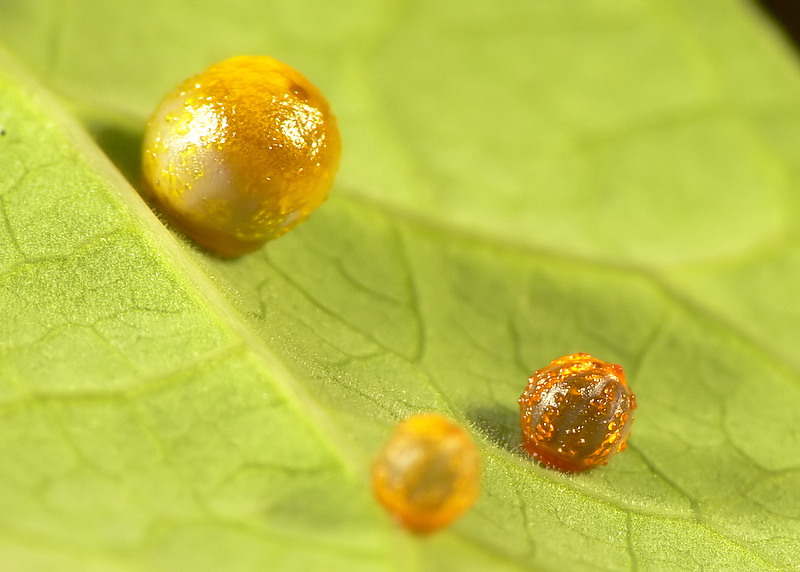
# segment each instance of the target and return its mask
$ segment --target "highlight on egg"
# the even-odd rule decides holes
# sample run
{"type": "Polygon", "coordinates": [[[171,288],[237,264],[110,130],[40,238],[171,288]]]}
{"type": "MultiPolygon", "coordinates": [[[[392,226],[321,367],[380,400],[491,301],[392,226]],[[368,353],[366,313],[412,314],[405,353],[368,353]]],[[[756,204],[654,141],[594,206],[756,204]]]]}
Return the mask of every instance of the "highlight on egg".
{"type": "Polygon", "coordinates": [[[288,65],[266,56],[238,56],[223,61],[184,81],[162,100],[148,123],[143,142],[143,180],[145,193],[174,225],[207,250],[224,257],[238,256],[256,250],[266,242],[284,234],[305,220],[325,201],[338,169],[341,152],[341,140],[336,119],[322,93],[306,78],[288,65]]]}
{"type": "Polygon", "coordinates": [[[548,467],[570,473],[581,472],[607,463],[612,456],[626,449],[636,406],[636,397],[629,387],[622,367],[597,359],[586,353],[575,353],[556,359],[529,378],[526,388],[518,400],[524,450],[533,458],[548,467]]]}

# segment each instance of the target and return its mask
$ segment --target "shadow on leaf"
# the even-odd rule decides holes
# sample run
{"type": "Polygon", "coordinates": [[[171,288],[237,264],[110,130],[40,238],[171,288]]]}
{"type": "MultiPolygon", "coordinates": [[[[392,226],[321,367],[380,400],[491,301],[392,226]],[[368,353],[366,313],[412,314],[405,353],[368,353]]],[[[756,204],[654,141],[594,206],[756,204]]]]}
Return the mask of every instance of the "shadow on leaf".
{"type": "Polygon", "coordinates": [[[499,405],[487,406],[483,405],[468,409],[467,416],[469,421],[495,444],[507,450],[513,454],[520,455],[520,439],[519,416],[518,412],[499,405]]]}
{"type": "Polygon", "coordinates": [[[118,169],[134,188],[140,189],[141,174],[141,150],[144,133],[142,130],[136,130],[119,126],[112,123],[94,122],[87,126],[92,137],[118,169]]]}

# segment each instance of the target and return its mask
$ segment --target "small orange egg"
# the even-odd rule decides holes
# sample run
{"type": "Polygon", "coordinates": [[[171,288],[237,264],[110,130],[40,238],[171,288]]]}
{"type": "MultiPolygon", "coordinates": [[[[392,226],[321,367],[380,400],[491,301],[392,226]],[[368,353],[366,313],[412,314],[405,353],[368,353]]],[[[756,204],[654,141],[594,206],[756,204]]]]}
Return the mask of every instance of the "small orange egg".
{"type": "Polygon", "coordinates": [[[372,468],[372,482],[374,493],[381,504],[405,527],[415,533],[426,534],[446,526],[466,512],[475,502],[480,492],[481,466],[478,450],[470,437],[462,427],[443,416],[431,413],[412,416],[399,424],[374,461],[372,468]]]}
{"type": "Polygon", "coordinates": [[[341,142],[336,120],[321,92],[298,72],[285,64],[266,56],[239,56],[221,62],[180,84],[160,103],[148,124],[144,138],[143,170],[145,191],[169,219],[186,234],[208,250],[221,256],[237,256],[257,249],[266,241],[279,237],[307,218],[326,198],[337,171],[341,152],[341,142]]]}
{"type": "Polygon", "coordinates": [[[580,472],[599,465],[606,465],[610,457],[626,448],[636,405],[635,396],[627,385],[622,367],[602,361],[584,353],[577,353],[554,360],[546,367],[535,372],[519,400],[524,449],[534,458],[546,466],[566,472],[580,472]]]}

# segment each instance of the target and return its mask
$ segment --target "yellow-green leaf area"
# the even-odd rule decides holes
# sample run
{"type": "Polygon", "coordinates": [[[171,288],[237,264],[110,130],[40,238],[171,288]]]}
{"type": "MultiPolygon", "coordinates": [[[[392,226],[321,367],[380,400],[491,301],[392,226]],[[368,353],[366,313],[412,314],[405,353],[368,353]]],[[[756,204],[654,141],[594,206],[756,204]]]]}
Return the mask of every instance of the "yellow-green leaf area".
{"type": "Polygon", "coordinates": [[[0,568],[14,570],[780,570],[800,568],[800,359],[800,224],[800,69],[793,51],[753,5],[743,1],[589,0],[578,2],[263,2],[31,2],[0,5],[0,217],[0,453],[0,568]],[[344,144],[343,163],[330,198],[307,223],[253,254],[228,262],[209,256],[164,225],[137,196],[139,147],[146,119],[168,89],[217,60],[243,53],[271,55],[297,68],[325,93],[338,117],[344,144]],[[532,372],[556,357],[579,350],[622,365],[639,402],[629,448],[601,469],[570,477],[535,465],[520,452],[516,400],[532,372]],[[398,528],[371,498],[369,462],[399,418],[432,409],[465,424],[484,456],[483,494],[472,511],[445,531],[421,540],[398,528]]]}

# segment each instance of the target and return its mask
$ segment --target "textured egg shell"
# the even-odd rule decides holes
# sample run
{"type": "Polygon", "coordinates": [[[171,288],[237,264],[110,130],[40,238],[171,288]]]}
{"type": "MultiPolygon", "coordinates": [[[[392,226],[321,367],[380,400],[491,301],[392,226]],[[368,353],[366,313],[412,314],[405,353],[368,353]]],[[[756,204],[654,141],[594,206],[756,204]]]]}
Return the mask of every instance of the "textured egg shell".
{"type": "Polygon", "coordinates": [[[464,429],[440,414],[424,414],[411,417],[399,424],[374,461],[372,469],[373,490],[380,503],[405,527],[415,533],[426,534],[447,526],[470,508],[476,500],[480,491],[481,469],[478,450],[464,429]]]}
{"type": "Polygon", "coordinates": [[[527,453],[545,465],[566,472],[580,472],[607,463],[612,456],[626,448],[636,405],[635,397],[626,382],[623,370],[619,365],[606,363],[587,354],[571,354],[553,361],[546,367],[535,372],[518,402],[520,407],[520,420],[523,436],[523,447],[527,453]]]}
{"type": "Polygon", "coordinates": [[[241,56],[226,60],[183,82],[161,102],[149,122],[144,141],[143,170],[146,190],[172,222],[205,248],[224,256],[234,256],[254,250],[266,241],[280,236],[304,220],[325,200],[338,168],[341,146],[337,124],[325,98],[306,78],[288,66],[266,56],[241,56]]]}

